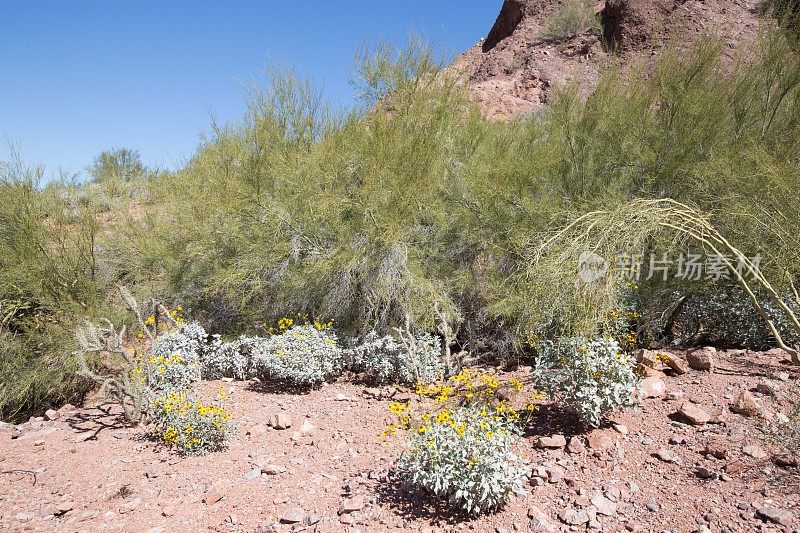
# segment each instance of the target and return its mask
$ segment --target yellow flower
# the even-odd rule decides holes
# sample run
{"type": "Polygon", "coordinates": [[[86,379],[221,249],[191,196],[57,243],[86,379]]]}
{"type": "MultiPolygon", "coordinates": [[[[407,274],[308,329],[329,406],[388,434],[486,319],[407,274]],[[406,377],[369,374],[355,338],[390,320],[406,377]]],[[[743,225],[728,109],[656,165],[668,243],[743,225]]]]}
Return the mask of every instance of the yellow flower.
{"type": "Polygon", "coordinates": [[[400,415],[405,412],[409,410],[408,405],[398,402],[392,402],[389,407],[389,410],[396,415],[400,415]]]}

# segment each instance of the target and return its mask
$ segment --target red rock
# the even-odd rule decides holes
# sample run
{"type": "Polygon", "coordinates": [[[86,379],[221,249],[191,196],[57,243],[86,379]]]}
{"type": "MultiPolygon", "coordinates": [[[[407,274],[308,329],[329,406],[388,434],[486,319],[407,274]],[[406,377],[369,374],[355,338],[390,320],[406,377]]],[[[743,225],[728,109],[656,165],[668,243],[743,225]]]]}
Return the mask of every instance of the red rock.
{"type": "Polygon", "coordinates": [[[598,451],[602,451],[607,450],[613,447],[613,440],[608,436],[603,433],[594,432],[587,435],[587,439],[588,445],[590,449],[598,451]]]}
{"type": "Polygon", "coordinates": [[[662,379],[655,377],[648,377],[641,381],[640,390],[641,388],[644,398],[655,398],[663,396],[665,392],[666,386],[662,379]]]}
{"type": "Polygon", "coordinates": [[[212,486],[206,493],[203,498],[203,502],[208,505],[212,505],[218,502],[224,498],[224,492],[220,488],[212,486]]]}
{"type": "Polygon", "coordinates": [[[542,448],[558,449],[566,446],[566,438],[562,435],[556,434],[549,437],[545,436],[540,437],[537,441],[537,447],[542,448]]]}
{"type": "Polygon", "coordinates": [[[736,413],[745,416],[756,416],[762,411],[760,406],[750,392],[745,390],[741,392],[735,401],[731,406],[731,410],[736,413]]]}
{"type": "Polygon", "coordinates": [[[677,414],[693,425],[703,425],[709,422],[712,418],[710,414],[696,406],[690,402],[684,402],[678,411],[677,414]]]}
{"type": "Polygon", "coordinates": [[[292,419],[288,414],[284,413],[278,413],[272,416],[271,425],[274,429],[281,430],[289,429],[292,425],[292,419]]]}
{"type": "Polygon", "coordinates": [[[686,357],[688,365],[693,369],[704,371],[712,371],[715,363],[714,358],[716,354],[716,349],[712,347],[704,347],[688,352],[686,357]]]}
{"type": "Polygon", "coordinates": [[[682,375],[689,371],[689,367],[688,362],[674,354],[663,354],[667,357],[661,358],[664,362],[675,374],[682,375]]]}
{"type": "Polygon", "coordinates": [[[708,442],[703,453],[710,455],[718,459],[725,459],[727,456],[727,450],[723,444],[718,442],[708,442]]]}
{"type": "Polygon", "coordinates": [[[354,512],[359,511],[364,508],[365,502],[363,496],[358,495],[351,498],[349,498],[343,501],[342,502],[338,511],[338,515],[348,514],[354,512]]]}
{"type": "Polygon", "coordinates": [[[660,366],[660,364],[656,358],[657,352],[645,349],[638,349],[634,351],[634,356],[637,362],[643,366],[649,368],[654,369],[660,366]]]}
{"type": "Polygon", "coordinates": [[[747,467],[743,462],[738,460],[734,460],[726,464],[725,468],[725,472],[729,474],[734,475],[744,471],[747,467]]]}
{"type": "Polygon", "coordinates": [[[577,436],[573,436],[570,440],[567,446],[567,451],[572,454],[580,454],[585,453],[586,449],[582,441],[581,437],[577,436]]]}
{"type": "Polygon", "coordinates": [[[764,449],[757,445],[750,445],[743,447],[742,452],[746,455],[758,460],[764,459],[769,455],[764,449]]]}
{"type": "Polygon", "coordinates": [[[73,510],[74,506],[74,502],[70,501],[65,501],[60,503],[59,503],[56,509],[57,509],[57,513],[56,514],[62,515],[69,512],[69,511],[73,510]]]}
{"type": "Polygon", "coordinates": [[[298,507],[293,507],[286,510],[281,516],[280,521],[287,524],[298,523],[302,522],[306,515],[305,511],[304,511],[298,507]]]}

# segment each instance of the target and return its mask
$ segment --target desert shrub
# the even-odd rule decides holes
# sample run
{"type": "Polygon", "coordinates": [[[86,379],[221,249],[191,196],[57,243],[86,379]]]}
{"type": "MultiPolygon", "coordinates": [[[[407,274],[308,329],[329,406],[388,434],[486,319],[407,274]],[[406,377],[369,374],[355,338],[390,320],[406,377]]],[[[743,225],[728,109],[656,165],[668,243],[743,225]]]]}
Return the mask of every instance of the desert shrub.
{"type": "Polygon", "coordinates": [[[222,391],[214,401],[206,402],[194,398],[192,394],[186,391],[173,391],[160,395],[150,402],[148,416],[156,428],[156,434],[162,443],[176,449],[183,455],[204,455],[224,448],[229,437],[236,430],[231,420],[232,414],[223,407],[221,402],[226,397],[222,391]]]}
{"type": "MultiPolygon", "coordinates": [[[[774,345],[775,339],[762,319],[750,296],[740,287],[729,284],[717,284],[692,291],[688,289],[674,291],[651,305],[655,314],[663,315],[664,308],[673,310],[655,325],[669,329],[663,334],[667,340],[685,345],[709,345],[732,348],[747,348],[757,350],[767,349],[774,345]]],[[[796,345],[800,339],[783,313],[768,297],[759,291],[758,297],[767,314],[775,323],[781,334],[789,345],[796,345]]],[[[797,303],[789,294],[783,298],[797,314],[798,310],[797,303]]]]}
{"type": "Polygon", "coordinates": [[[796,383],[786,383],[786,390],[778,395],[781,396],[774,400],[779,413],[781,408],[786,407],[787,411],[783,417],[776,416],[770,421],[764,423],[763,433],[770,444],[781,448],[782,454],[788,463],[800,464],[800,385],[796,383]]]}
{"type": "Polygon", "coordinates": [[[51,407],[68,402],[78,403],[93,382],[77,373],[81,366],[73,354],[76,346],[73,330],[86,317],[92,317],[104,304],[105,279],[100,275],[96,242],[100,228],[90,211],[79,209],[75,216],[67,215],[56,193],[40,189],[43,169],[26,166],[17,160],[0,163],[0,355],[0,383],[5,384],[0,399],[0,419],[18,422],[51,407]]]}
{"type": "Polygon", "coordinates": [[[87,169],[89,173],[95,181],[100,182],[112,180],[116,180],[122,182],[130,182],[141,178],[146,173],[146,168],[142,163],[140,154],[138,151],[125,148],[117,148],[104,151],[98,155],[87,169]]]}
{"type": "Polygon", "coordinates": [[[543,341],[538,352],[533,372],[536,386],[548,392],[550,396],[576,412],[581,422],[591,426],[599,426],[604,417],[616,410],[634,405],[634,394],[640,381],[634,370],[634,363],[620,348],[619,344],[614,340],[603,339],[593,340],[582,338],[567,338],[554,341],[543,341]]]}
{"type": "MultiPolygon", "coordinates": [[[[508,391],[520,392],[523,387],[521,381],[513,379],[503,384],[493,373],[467,369],[439,385],[418,385],[417,392],[423,399],[432,398],[434,405],[418,412],[407,404],[394,402],[389,407],[397,422],[389,424],[379,437],[386,438],[403,432],[405,448],[396,466],[399,477],[408,486],[428,492],[447,501],[456,508],[475,515],[498,509],[514,495],[522,494],[528,471],[522,458],[514,452],[519,443],[520,412],[528,413],[535,408],[531,402],[518,411],[505,397],[508,391]]],[[[532,402],[538,400],[540,395],[534,391],[530,394],[532,402]]]]}
{"type": "Polygon", "coordinates": [[[380,336],[373,330],[354,346],[346,350],[347,357],[351,359],[353,370],[357,372],[364,372],[368,378],[380,382],[393,382],[413,385],[419,383],[429,384],[442,379],[444,375],[444,366],[440,360],[441,352],[441,341],[436,337],[429,334],[412,335],[406,332],[399,341],[394,336],[380,336]]]}
{"type": "Polygon", "coordinates": [[[800,1],[796,0],[762,0],[760,7],[761,11],[774,17],[796,38],[800,37],[800,1]]]}
{"type": "Polygon", "coordinates": [[[562,4],[559,4],[546,20],[542,36],[547,39],[558,41],[565,41],[584,31],[590,30],[599,35],[601,31],[600,22],[594,8],[594,3],[589,0],[568,0],[562,4]]]}
{"type": "Polygon", "coordinates": [[[468,406],[449,411],[443,410],[432,416],[422,425],[409,432],[408,448],[402,455],[397,465],[397,473],[410,485],[450,501],[452,505],[471,514],[487,513],[500,507],[514,495],[524,494],[524,486],[529,469],[514,451],[519,431],[515,425],[487,410],[474,406],[468,406]]]}
{"type": "Polygon", "coordinates": [[[216,379],[227,377],[243,380],[251,378],[254,374],[254,370],[252,366],[252,357],[254,346],[263,341],[263,338],[242,336],[231,342],[222,342],[220,335],[212,335],[210,345],[203,353],[201,364],[203,377],[207,379],[216,379]]]}
{"type": "Polygon", "coordinates": [[[152,347],[152,352],[157,355],[170,356],[177,353],[187,360],[196,361],[200,360],[208,345],[208,335],[203,327],[196,322],[178,324],[178,327],[163,331],[156,339],[152,347]]]}
{"type": "MultiPolygon", "coordinates": [[[[73,186],[79,200],[62,197],[60,185],[42,188],[33,176],[6,165],[0,187],[0,350],[13,356],[0,358],[2,416],[20,420],[57,402],[76,401],[91,383],[66,369],[74,369],[72,331],[75,325],[116,311],[108,286],[122,280],[137,294],[154,294],[192,306],[209,328],[226,335],[254,334],[258,325],[296,311],[335,318],[340,335],[389,334],[409,320],[412,331],[437,332],[437,308],[455,326],[453,345],[489,358],[525,358],[541,338],[595,337],[612,309],[623,308],[617,286],[575,286],[577,254],[590,249],[605,255],[673,252],[686,247],[686,240],[656,235],[641,223],[642,201],[672,197],[710,216],[719,233],[750,256],[761,253],[765,272],[780,294],[791,294],[800,263],[800,217],[797,181],[800,171],[800,61],[782,33],[761,40],[733,69],[718,57],[721,48],[704,44],[693,54],[660,53],[657,65],[646,73],[608,71],[586,100],[575,89],[553,94],[543,112],[511,121],[486,121],[469,102],[464,84],[422,47],[399,53],[384,48],[361,62],[361,94],[370,106],[342,113],[332,111],[312,85],[294,76],[273,76],[268,86],[248,94],[247,114],[240,123],[216,127],[183,169],[132,180],[102,179],[102,187],[73,186]],[[588,222],[577,230],[593,237],[580,242],[558,231],[590,213],[618,213],[613,230],[592,243],[599,227],[588,222]],[[531,252],[552,239],[552,246],[539,255],[531,252]],[[98,192],[109,198],[95,203],[90,197],[98,192]]],[[[676,288],[671,282],[665,287],[642,285],[649,320],[671,309],[650,296],[676,288]]],[[[248,345],[232,351],[248,358],[248,345]]],[[[696,288],[713,286],[701,279],[696,288]]]]}
{"type": "Polygon", "coordinates": [[[292,326],[283,333],[262,339],[252,345],[252,363],[255,374],[263,380],[280,380],[296,386],[315,386],[339,375],[344,368],[344,356],[334,332],[326,328],[319,328],[309,324],[292,326]]]}
{"type": "Polygon", "coordinates": [[[160,355],[152,355],[145,357],[142,366],[132,370],[134,374],[139,376],[150,390],[155,392],[187,390],[200,381],[201,376],[199,359],[186,359],[181,352],[177,351],[168,356],[160,355]]]}

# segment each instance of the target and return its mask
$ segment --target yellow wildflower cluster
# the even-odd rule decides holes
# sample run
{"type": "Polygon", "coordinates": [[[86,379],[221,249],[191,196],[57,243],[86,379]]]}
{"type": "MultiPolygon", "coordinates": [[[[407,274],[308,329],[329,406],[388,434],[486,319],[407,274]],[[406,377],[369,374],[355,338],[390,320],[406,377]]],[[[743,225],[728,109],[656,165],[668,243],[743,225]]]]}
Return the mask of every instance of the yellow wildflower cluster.
{"type": "MultiPolygon", "coordinates": [[[[153,401],[150,407],[151,415],[156,424],[160,429],[158,434],[162,442],[167,445],[179,448],[181,452],[188,454],[205,453],[219,447],[232,429],[231,422],[232,414],[216,401],[208,402],[193,399],[186,391],[177,391],[164,394],[153,401]]],[[[224,394],[219,394],[218,399],[224,398],[224,394]]]]}
{"type": "Polygon", "coordinates": [[[629,330],[623,335],[621,337],[618,341],[621,347],[627,350],[632,349],[636,346],[637,342],[637,337],[634,332],[629,330]]]}
{"type": "Polygon", "coordinates": [[[171,356],[167,357],[160,355],[154,355],[148,358],[145,362],[149,365],[152,365],[154,371],[160,373],[164,373],[169,366],[177,364],[181,364],[184,362],[184,358],[178,353],[176,353],[171,356]]]}
{"type": "Polygon", "coordinates": [[[466,403],[479,400],[488,403],[500,401],[510,393],[523,391],[523,382],[517,378],[512,378],[503,384],[493,372],[483,372],[473,369],[464,369],[458,374],[450,378],[446,383],[438,385],[431,385],[417,384],[416,393],[421,396],[434,398],[438,403],[444,403],[452,399],[456,399],[462,403],[466,403]]]}
{"type": "Polygon", "coordinates": [[[179,365],[185,362],[184,358],[180,354],[176,353],[171,356],[167,357],[160,355],[152,355],[145,359],[142,366],[137,367],[131,371],[131,377],[136,380],[142,383],[146,382],[146,374],[152,376],[152,374],[165,374],[172,365],[179,365]]]}
{"type": "Polygon", "coordinates": [[[396,422],[390,424],[377,437],[384,440],[396,434],[399,429],[425,434],[438,426],[450,426],[458,436],[463,436],[468,430],[467,426],[454,422],[453,415],[455,406],[475,406],[480,418],[485,419],[485,423],[480,427],[486,429],[500,421],[518,423],[524,414],[529,417],[536,408],[536,404],[546,396],[543,392],[533,390],[529,393],[527,403],[518,409],[509,401],[510,393],[520,392],[525,388],[521,379],[513,378],[503,382],[492,372],[483,372],[473,369],[465,369],[444,383],[432,385],[418,384],[415,391],[420,397],[433,399],[436,406],[432,411],[414,414],[408,404],[394,402],[389,405],[389,411],[396,417],[396,422]]]}
{"type": "Polygon", "coordinates": [[[606,316],[607,322],[612,335],[618,343],[622,349],[627,351],[635,348],[638,343],[638,339],[634,325],[640,316],[638,312],[632,309],[615,308],[609,311],[606,316]]]}
{"type": "Polygon", "coordinates": [[[668,365],[670,362],[670,357],[668,354],[662,353],[658,353],[655,357],[655,361],[659,362],[663,364],[668,365]]]}
{"type": "Polygon", "coordinates": [[[145,332],[144,328],[154,329],[154,334],[157,335],[165,332],[170,329],[172,323],[179,325],[185,324],[185,318],[183,314],[183,307],[179,304],[175,309],[163,308],[159,313],[149,315],[143,320],[144,326],[137,334],[137,338],[141,339],[144,338],[145,332]]]}
{"type": "Polygon", "coordinates": [[[146,381],[144,374],[144,370],[140,367],[138,367],[133,369],[130,373],[133,380],[143,383],[146,381]]]}
{"type": "MultiPolygon", "coordinates": [[[[307,325],[312,323],[308,314],[302,314],[298,313],[295,318],[289,317],[283,317],[278,322],[277,327],[271,327],[267,324],[262,325],[267,332],[273,335],[278,334],[282,334],[296,325],[307,325]]],[[[313,321],[313,326],[319,331],[323,331],[332,327],[333,325],[333,320],[326,322],[317,319],[313,321]]]]}

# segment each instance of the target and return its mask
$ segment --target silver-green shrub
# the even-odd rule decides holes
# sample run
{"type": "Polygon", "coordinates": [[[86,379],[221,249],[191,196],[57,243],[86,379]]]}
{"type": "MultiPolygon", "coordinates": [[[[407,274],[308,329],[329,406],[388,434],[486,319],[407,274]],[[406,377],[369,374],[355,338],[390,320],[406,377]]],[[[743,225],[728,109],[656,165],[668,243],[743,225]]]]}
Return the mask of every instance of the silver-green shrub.
{"type": "Polygon", "coordinates": [[[167,356],[153,354],[147,358],[142,366],[134,371],[146,385],[149,390],[158,393],[168,391],[180,391],[188,389],[201,380],[200,364],[197,359],[188,359],[177,351],[167,356]]]}
{"type": "Polygon", "coordinates": [[[200,361],[204,353],[208,348],[208,335],[203,327],[198,322],[189,322],[181,325],[177,328],[164,333],[157,337],[151,351],[156,355],[169,356],[176,354],[180,354],[185,360],[200,361]]]}
{"type": "Polygon", "coordinates": [[[171,391],[188,389],[201,380],[201,360],[210,347],[207,342],[208,335],[203,327],[195,322],[181,325],[177,328],[164,333],[157,337],[151,350],[152,354],[144,362],[139,373],[149,388],[156,392],[171,391]]]}
{"type": "Polygon", "coordinates": [[[296,325],[280,334],[258,340],[251,345],[252,352],[251,357],[253,373],[262,380],[277,379],[298,386],[314,386],[338,376],[343,370],[345,363],[343,350],[339,347],[336,335],[332,330],[318,328],[313,325],[296,325]]]}
{"type": "Polygon", "coordinates": [[[442,411],[424,421],[423,425],[409,431],[409,446],[398,461],[397,471],[401,478],[410,486],[430,492],[439,497],[449,500],[451,504],[473,515],[491,511],[500,507],[516,494],[523,494],[528,471],[522,458],[513,451],[518,442],[518,427],[488,408],[473,404],[448,411],[442,411]]]}
{"type": "Polygon", "coordinates": [[[605,416],[618,409],[628,407],[634,404],[633,394],[638,387],[639,379],[634,370],[634,363],[621,349],[616,340],[606,339],[589,340],[581,337],[542,342],[533,368],[534,380],[534,387],[544,390],[554,399],[568,407],[574,409],[583,423],[598,427],[605,416]]]}
{"type": "Polygon", "coordinates": [[[228,438],[236,428],[231,422],[232,414],[220,405],[224,395],[211,402],[205,402],[195,399],[188,391],[172,391],[158,396],[151,401],[149,407],[149,417],[156,428],[156,434],[160,441],[168,446],[173,447],[183,455],[204,455],[224,448],[228,438]]]}
{"type": "Polygon", "coordinates": [[[780,449],[779,455],[787,464],[797,466],[800,462],[800,384],[796,382],[785,383],[783,390],[773,400],[777,413],[772,419],[763,421],[762,434],[769,445],[776,447],[780,449]]]}
{"type": "Polygon", "coordinates": [[[264,342],[264,338],[242,336],[232,342],[222,342],[219,335],[212,335],[212,339],[202,358],[202,372],[204,377],[208,379],[218,379],[224,377],[228,377],[240,380],[250,379],[253,375],[252,356],[255,345],[264,342]]]}
{"type": "Polygon", "coordinates": [[[425,383],[429,384],[443,378],[444,366],[440,360],[441,344],[438,338],[430,334],[406,335],[401,342],[391,336],[380,336],[373,330],[360,341],[346,351],[355,371],[365,373],[367,377],[378,382],[391,382],[409,384],[425,383]]]}
{"type": "MultiPolygon", "coordinates": [[[[656,323],[660,327],[668,325],[670,335],[683,344],[701,344],[722,347],[742,347],[758,350],[767,349],[775,345],[774,337],[766,326],[750,296],[738,286],[718,284],[689,291],[670,291],[663,300],[651,303],[653,310],[651,314],[657,317],[664,316],[663,308],[667,307],[664,301],[681,303],[674,312],[670,314],[668,324],[656,323]]],[[[768,316],[789,345],[796,345],[800,340],[786,316],[776,304],[761,291],[756,291],[756,295],[768,316]]],[[[782,294],[783,299],[795,313],[800,311],[798,304],[791,294],[782,294]]]]}

